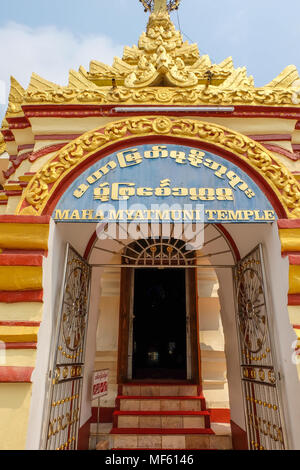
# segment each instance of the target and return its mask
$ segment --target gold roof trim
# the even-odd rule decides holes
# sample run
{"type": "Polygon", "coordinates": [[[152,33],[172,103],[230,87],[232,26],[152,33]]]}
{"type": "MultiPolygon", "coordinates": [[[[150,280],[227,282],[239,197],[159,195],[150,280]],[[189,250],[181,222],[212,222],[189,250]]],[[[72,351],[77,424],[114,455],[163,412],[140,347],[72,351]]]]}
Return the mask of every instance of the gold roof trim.
{"type": "Polygon", "coordinates": [[[89,158],[95,152],[104,149],[113,143],[125,141],[129,142],[131,138],[142,137],[153,135],[189,138],[191,142],[206,142],[235,154],[237,161],[245,162],[264,178],[280,200],[287,213],[287,218],[300,218],[299,200],[300,196],[300,188],[298,182],[286,167],[270,152],[261,145],[248,137],[217,124],[185,118],[174,118],[150,116],[144,117],[133,117],[113,122],[101,128],[88,131],[62,148],[36,173],[23,193],[21,200],[16,210],[16,214],[31,214],[41,215],[50,198],[62,182],[65,176],[89,158]],[[22,210],[23,202],[28,206],[22,210]]]}
{"type": "Polygon", "coordinates": [[[36,73],[32,73],[29,85],[27,89],[27,92],[35,91],[37,90],[41,91],[42,90],[44,91],[56,89],[61,89],[65,88],[58,85],[41,77],[37,74],[36,73]]]}
{"type": "Polygon", "coordinates": [[[70,70],[69,75],[69,85],[68,83],[69,88],[74,88],[79,90],[92,89],[98,89],[97,85],[93,84],[92,82],[87,79],[87,73],[83,67],[80,67],[79,71],[78,72],[74,70],[70,70]]]}
{"type": "Polygon", "coordinates": [[[272,81],[264,87],[255,88],[253,77],[247,75],[246,67],[234,69],[231,56],[219,64],[213,64],[207,55],[200,56],[197,45],[184,42],[181,33],[175,27],[166,11],[161,11],[150,15],[146,31],[141,35],[137,46],[125,47],[123,57],[115,58],[112,67],[95,60],[91,62],[89,72],[81,66],[78,72],[70,70],[68,86],[59,86],[34,74],[26,91],[12,78],[8,115],[15,115],[21,111],[21,104],[82,104],[86,103],[107,105],[126,104],[210,105],[299,106],[300,78],[296,67],[292,65],[287,67],[272,81]]]}
{"type": "MultiPolygon", "coordinates": [[[[9,125],[6,119],[4,118],[1,125],[1,129],[6,130],[4,129],[9,129],[9,125]]],[[[0,136],[1,138],[1,133],[0,136]]]]}
{"type": "Polygon", "coordinates": [[[1,155],[6,152],[6,144],[2,135],[0,133],[0,155],[1,155]]]}
{"type": "Polygon", "coordinates": [[[276,88],[286,88],[293,87],[294,83],[298,80],[299,80],[299,74],[296,66],[294,65],[289,65],[274,79],[268,84],[266,85],[267,87],[276,88]]]}
{"type": "Polygon", "coordinates": [[[26,92],[24,99],[24,104],[81,104],[116,105],[120,104],[137,105],[147,104],[152,105],[158,104],[173,105],[245,105],[268,106],[294,106],[299,108],[300,103],[294,101],[296,95],[294,89],[259,88],[254,89],[248,86],[236,87],[233,81],[229,89],[225,89],[218,87],[202,87],[182,89],[167,87],[147,87],[140,90],[131,90],[123,86],[117,86],[115,89],[110,87],[82,89],[68,87],[57,90],[26,92]]]}
{"type": "Polygon", "coordinates": [[[19,114],[23,114],[21,106],[24,101],[25,90],[13,76],[11,76],[10,81],[11,84],[9,97],[8,102],[8,108],[7,112],[8,116],[10,114],[14,115],[19,114]]]}

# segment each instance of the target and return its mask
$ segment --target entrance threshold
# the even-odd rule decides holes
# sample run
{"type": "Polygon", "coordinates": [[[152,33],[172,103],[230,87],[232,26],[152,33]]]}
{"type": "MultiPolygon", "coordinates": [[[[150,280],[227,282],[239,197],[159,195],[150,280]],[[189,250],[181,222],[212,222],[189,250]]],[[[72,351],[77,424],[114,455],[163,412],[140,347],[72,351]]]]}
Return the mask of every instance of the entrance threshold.
{"type": "Polygon", "coordinates": [[[113,264],[90,264],[91,267],[102,268],[114,268],[121,269],[127,268],[127,269],[131,268],[138,269],[138,268],[143,269],[147,268],[158,269],[184,269],[188,268],[192,269],[199,268],[210,269],[229,268],[233,268],[237,266],[233,264],[215,265],[216,264],[202,265],[193,264],[189,265],[177,265],[165,264],[161,265],[157,264],[153,265],[137,265],[121,264],[117,264],[111,263],[113,264]]]}
{"type": "Polygon", "coordinates": [[[195,382],[196,381],[186,380],[166,379],[154,379],[150,378],[152,379],[145,379],[129,380],[119,385],[165,385],[163,384],[170,385],[193,385],[197,386],[200,385],[195,382]]]}

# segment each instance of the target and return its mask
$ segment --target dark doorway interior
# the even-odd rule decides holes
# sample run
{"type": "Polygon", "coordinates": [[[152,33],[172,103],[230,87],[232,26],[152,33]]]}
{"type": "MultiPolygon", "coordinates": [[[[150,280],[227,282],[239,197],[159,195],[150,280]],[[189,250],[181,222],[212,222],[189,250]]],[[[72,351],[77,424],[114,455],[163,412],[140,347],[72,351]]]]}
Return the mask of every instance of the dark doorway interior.
{"type": "Polygon", "coordinates": [[[135,269],[134,302],[133,343],[133,379],[170,379],[185,380],[187,375],[186,338],[186,286],[184,269],[135,269]]]}

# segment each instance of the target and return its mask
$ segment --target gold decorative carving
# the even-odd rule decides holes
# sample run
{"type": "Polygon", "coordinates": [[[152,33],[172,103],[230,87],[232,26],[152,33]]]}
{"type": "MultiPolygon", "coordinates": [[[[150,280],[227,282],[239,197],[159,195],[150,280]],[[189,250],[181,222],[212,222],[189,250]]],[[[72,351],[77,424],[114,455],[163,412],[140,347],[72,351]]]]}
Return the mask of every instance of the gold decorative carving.
{"type": "Polygon", "coordinates": [[[5,129],[9,129],[9,125],[6,119],[4,118],[1,125],[1,128],[5,130],[5,129]]]}
{"type": "Polygon", "coordinates": [[[27,91],[43,90],[45,91],[55,89],[59,89],[64,88],[56,84],[41,77],[35,73],[32,73],[29,85],[27,91]]]}
{"type": "Polygon", "coordinates": [[[70,70],[69,75],[69,87],[78,89],[79,90],[94,89],[98,89],[97,85],[96,85],[87,79],[87,74],[86,70],[82,67],[80,67],[78,72],[73,70],[70,70]]]}
{"type": "Polygon", "coordinates": [[[267,87],[276,88],[287,88],[292,87],[297,80],[299,80],[299,74],[296,66],[295,65],[291,65],[287,67],[286,67],[280,74],[267,85],[266,84],[267,87]]]}
{"type": "Polygon", "coordinates": [[[300,218],[299,202],[300,198],[300,187],[297,181],[284,165],[260,144],[241,134],[215,124],[187,119],[149,116],[151,117],[135,118],[114,122],[99,130],[89,131],[67,145],[56,154],[35,176],[30,182],[17,209],[18,214],[21,209],[24,201],[37,211],[38,215],[42,213],[45,206],[50,197],[65,176],[94,152],[106,147],[114,142],[138,136],[158,135],[187,138],[199,142],[209,143],[233,153],[241,160],[246,162],[267,181],[278,197],[290,218],[300,218]]]}
{"type": "Polygon", "coordinates": [[[183,87],[192,87],[198,85],[199,80],[199,76],[191,68],[200,57],[197,45],[190,45],[186,42],[184,43],[181,33],[176,30],[165,8],[161,10],[157,10],[150,17],[146,33],[142,34],[139,40],[138,47],[125,47],[124,52],[123,59],[115,59],[113,66],[109,67],[98,62],[92,62],[90,71],[87,75],[88,78],[99,85],[105,84],[107,79],[115,78],[120,81],[128,88],[137,88],[160,85],[183,87]]]}
{"type": "Polygon", "coordinates": [[[11,85],[9,97],[9,103],[8,107],[7,114],[11,114],[13,115],[17,114],[22,113],[21,103],[22,104],[24,100],[24,97],[25,91],[23,88],[14,77],[11,77],[11,85]]]}
{"type": "Polygon", "coordinates": [[[6,150],[6,142],[5,144],[4,139],[2,135],[0,133],[0,155],[4,153],[6,150]]]}
{"type": "Polygon", "coordinates": [[[38,213],[36,209],[35,210],[33,206],[28,206],[22,210],[22,214],[20,215],[27,215],[34,216],[38,215],[38,213]]]}
{"type": "Polygon", "coordinates": [[[89,103],[106,105],[129,104],[158,104],[181,105],[234,105],[281,106],[295,106],[293,89],[274,89],[270,88],[242,89],[234,88],[234,84],[232,84],[232,89],[224,89],[216,87],[198,87],[195,89],[183,89],[163,87],[148,88],[144,88],[140,90],[130,90],[125,87],[120,87],[107,89],[81,89],[63,88],[59,90],[29,92],[25,93],[24,102],[34,104],[78,104],[89,103]]]}
{"type": "Polygon", "coordinates": [[[300,79],[296,66],[289,66],[275,79],[264,87],[255,88],[253,77],[247,75],[246,68],[234,68],[231,56],[219,64],[213,64],[207,55],[200,56],[197,44],[189,44],[176,29],[165,8],[158,8],[150,16],[146,31],[141,35],[137,46],[125,47],[122,58],[115,58],[112,67],[97,61],[91,61],[89,72],[80,67],[78,72],[70,70],[68,86],[59,86],[34,74],[26,91],[12,78],[9,102],[8,115],[20,114],[22,104],[58,104],[137,105],[141,104],[156,105],[164,104],[184,106],[193,105],[229,105],[280,106],[299,107],[298,101],[295,97],[295,86],[299,83],[300,79]]]}
{"type": "Polygon", "coordinates": [[[164,11],[171,11],[175,9],[178,9],[180,2],[180,0],[140,0],[140,1],[144,7],[146,13],[147,10],[157,12],[161,10],[164,11]]]}

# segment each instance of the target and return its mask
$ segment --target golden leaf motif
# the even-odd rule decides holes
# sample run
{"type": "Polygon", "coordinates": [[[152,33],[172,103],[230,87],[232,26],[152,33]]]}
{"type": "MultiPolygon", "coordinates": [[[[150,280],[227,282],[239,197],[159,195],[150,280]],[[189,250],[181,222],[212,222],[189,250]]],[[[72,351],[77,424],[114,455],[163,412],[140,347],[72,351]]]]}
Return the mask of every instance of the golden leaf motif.
{"type": "Polygon", "coordinates": [[[19,205],[20,210],[24,200],[41,214],[49,198],[65,175],[94,152],[99,150],[111,142],[120,141],[133,136],[160,135],[189,138],[203,142],[209,143],[233,153],[238,157],[252,166],[267,182],[277,195],[290,218],[300,218],[299,202],[300,198],[300,188],[297,181],[284,165],[258,143],[241,134],[215,124],[187,119],[160,117],[145,117],[141,118],[132,118],[111,123],[99,131],[89,131],[63,148],[40,170],[29,184],[19,205]]]}
{"type": "Polygon", "coordinates": [[[183,89],[167,87],[148,87],[137,90],[120,87],[113,89],[82,89],[63,88],[59,91],[55,90],[43,91],[31,91],[25,92],[24,99],[24,103],[45,104],[61,104],[65,103],[76,104],[86,103],[107,105],[118,104],[159,104],[180,105],[184,106],[189,105],[252,105],[261,106],[261,105],[278,107],[281,106],[290,106],[297,107],[294,102],[294,89],[288,89],[264,88],[242,89],[224,89],[212,86],[208,88],[203,86],[198,86],[195,88],[183,90],[183,89]]]}
{"type": "Polygon", "coordinates": [[[71,70],[69,76],[69,86],[62,87],[33,74],[27,91],[12,77],[8,111],[7,115],[13,116],[22,113],[22,104],[95,104],[100,105],[125,104],[132,105],[143,104],[152,105],[163,104],[184,106],[191,105],[219,105],[288,106],[299,107],[299,91],[298,86],[300,78],[296,66],[288,66],[278,77],[262,88],[255,88],[253,78],[248,76],[245,67],[234,69],[231,56],[219,64],[213,64],[207,55],[200,56],[197,44],[190,44],[183,40],[182,34],[175,27],[166,11],[160,11],[150,15],[146,31],[141,36],[137,46],[125,47],[123,57],[114,59],[113,65],[109,66],[97,61],[91,61],[89,73],[81,67],[78,72],[71,70]]]}
{"type": "Polygon", "coordinates": [[[6,150],[6,144],[3,137],[1,133],[0,134],[0,155],[4,153],[6,150]]]}

